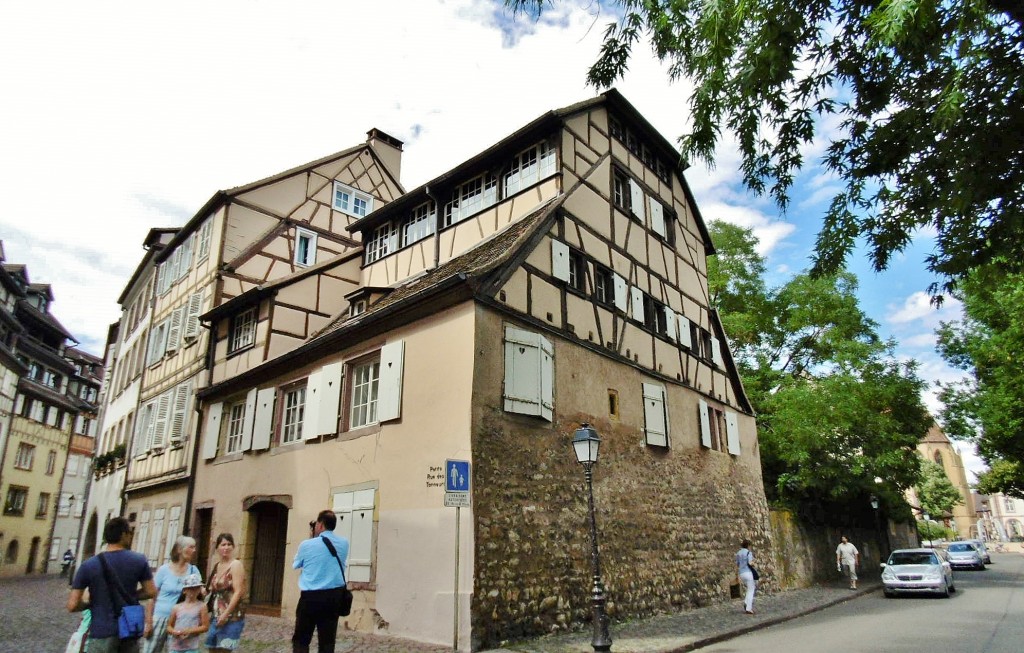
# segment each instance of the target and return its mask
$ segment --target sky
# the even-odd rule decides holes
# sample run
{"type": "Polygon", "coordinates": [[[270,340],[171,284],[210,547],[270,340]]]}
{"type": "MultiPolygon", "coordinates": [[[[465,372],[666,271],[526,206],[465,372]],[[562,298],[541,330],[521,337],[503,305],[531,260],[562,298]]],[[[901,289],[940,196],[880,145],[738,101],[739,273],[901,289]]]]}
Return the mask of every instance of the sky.
{"type": "MultiPolygon", "coordinates": [[[[495,0],[238,0],[154,2],[93,0],[39,0],[0,3],[0,232],[8,262],[27,264],[31,282],[50,283],[56,300],[51,310],[88,351],[101,356],[108,326],[119,318],[117,299],[142,256],[142,241],[150,228],[181,226],[217,191],[260,179],[365,141],[367,131],[376,127],[404,142],[401,182],[409,190],[444,172],[546,112],[594,96],[599,90],[586,86],[585,73],[597,57],[604,28],[616,17],[596,0],[558,0],[538,19],[511,15],[495,0]]],[[[821,218],[838,183],[816,165],[830,137],[826,126],[806,150],[808,165],[796,181],[792,204],[784,215],[769,199],[753,197],[742,188],[738,153],[726,138],[712,168],[692,166],[685,174],[706,220],[724,220],[753,228],[769,263],[771,283],[778,284],[807,267],[821,218]]],[[[883,273],[874,273],[861,253],[849,265],[860,279],[862,308],[879,323],[881,335],[897,339],[899,356],[919,361],[921,376],[931,382],[961,378],[935,353],[935,326],[960,317],[959,303],[950,300],[940,311],[930,306],[923,260],[932,245],[925,233],[883,273]]],[[[689,83],[669,83],[666,69],[645,46],[635,50],[627,74],[615,87],[671,142],[687,130],[689,83]]],[[[958,445],[971,472],[983,467],[970,448],[958,445]]],[[[939,407],[933,391],[924,400],[933,411],[939,407]]]]}

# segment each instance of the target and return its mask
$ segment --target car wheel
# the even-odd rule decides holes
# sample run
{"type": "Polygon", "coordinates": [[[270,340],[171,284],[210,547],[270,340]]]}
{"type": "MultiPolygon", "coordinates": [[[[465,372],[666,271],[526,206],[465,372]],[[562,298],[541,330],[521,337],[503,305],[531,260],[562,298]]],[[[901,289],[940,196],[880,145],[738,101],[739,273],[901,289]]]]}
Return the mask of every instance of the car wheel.
{"type": "Polygon", "coordinates": [[[944,584],[942,595],[941,593],[942,598],[949,599],[951,595],[949,586],[944,584]]]}

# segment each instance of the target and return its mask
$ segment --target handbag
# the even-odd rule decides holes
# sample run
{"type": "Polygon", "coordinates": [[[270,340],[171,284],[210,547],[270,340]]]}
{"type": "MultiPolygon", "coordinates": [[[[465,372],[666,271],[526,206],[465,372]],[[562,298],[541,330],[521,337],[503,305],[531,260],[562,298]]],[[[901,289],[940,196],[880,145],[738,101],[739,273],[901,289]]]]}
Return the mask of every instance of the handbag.
{"type": "Polygon", "coordinates": [[[341,561],[334,546],[327,538],[321,537],[330,552],[338,562],[342,575],[343,584],[341,588],[342,592],[339,600],[338,609],[339,616],[347,616],[351,614],[351,609],[353,601],[353,593],[347,587],[347,582],[345,578],[344,569],[341,561]]]}
{"type": "Polygon", "coordinates": [[[753,566],[748,564],[748,568],[750,569],[752,576],[753,580],[757,581],[760,577],[760,575],[756,568],[753,566]]]}
{"type": "Polygon", "coordinates": [[[145,628],[145,608],[138,604],[137,599],[132,599],[125,590],[120,581],[112,571],[103,554],[98,554],[108,588],[115,590],[110,594],[114,613],[118,615],[117,621],[118,627],[118,637],[123,640],[139,638],[143,636],[145,628]],[[118,611],[118,599],[122,605],[118,611]]]}

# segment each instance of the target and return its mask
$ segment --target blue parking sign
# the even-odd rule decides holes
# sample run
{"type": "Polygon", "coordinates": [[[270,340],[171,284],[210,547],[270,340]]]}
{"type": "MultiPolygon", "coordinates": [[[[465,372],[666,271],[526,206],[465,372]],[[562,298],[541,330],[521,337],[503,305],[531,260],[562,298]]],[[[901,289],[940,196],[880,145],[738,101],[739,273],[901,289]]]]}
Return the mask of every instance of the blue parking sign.
{"type": "Polygon", "coordinates": [[[470,465],[469,461],[453,460],[448,459],[445,464],[446,482],[446,492],[469,492],[471,484],[470,471],[470,465]]]}

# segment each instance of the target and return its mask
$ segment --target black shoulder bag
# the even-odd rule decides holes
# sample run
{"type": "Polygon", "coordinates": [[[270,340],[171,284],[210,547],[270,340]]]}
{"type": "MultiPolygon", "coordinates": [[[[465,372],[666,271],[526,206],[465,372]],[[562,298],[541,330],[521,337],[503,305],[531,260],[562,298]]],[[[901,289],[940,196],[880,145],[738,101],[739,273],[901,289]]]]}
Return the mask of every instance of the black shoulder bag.
{"type": "Polygon", "coordinates": [[[113,572],[103,554],[98,555],[108,588],[113,609],[113,613],[117,619],[119,640],[136,639],[143,636],[145,627],[145,608],[138,603],[138,599],[130,596],[121,583],[119,578],[113,572]],[[119,602],[121,607],[118,609],[119,602]]]}
{"type": "Polygon", "coordinates": [[[350,615],[353,601],[353,594],[347,587],[347,582],[345,578],[344,568],[335,548],[328,538],[320,537],[332,555],[337,561],[342,574],[343,585],[341,587],[341,595],[338,606],[338,610],[339,616],[346,616],[350,615]]]}

